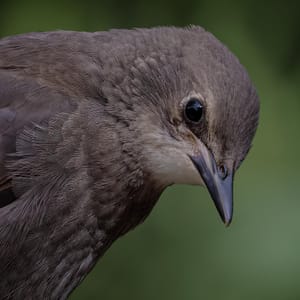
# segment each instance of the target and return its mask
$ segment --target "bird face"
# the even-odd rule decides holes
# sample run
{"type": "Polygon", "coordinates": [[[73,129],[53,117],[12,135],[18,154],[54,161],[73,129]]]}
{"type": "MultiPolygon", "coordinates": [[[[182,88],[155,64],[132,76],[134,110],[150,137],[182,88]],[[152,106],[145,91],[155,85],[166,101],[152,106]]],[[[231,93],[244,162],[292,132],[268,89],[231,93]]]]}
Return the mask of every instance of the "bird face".
{"type": "MultiPolygon", "coordinates": [[[[149,142],[147,143],[153,146],[147,147],[148,151],[146,155],[151,167],[152,171],[160,181],[164,181],[165,185],[176,184],[183,184],[202,185],[206,186],[224,223],[229,226],[232,218],[233,204],[233,179],[235,171],[249,150],[250,144],[246,146],[240,136],[233,137],[235,131],[223,129],[226,125],[231,127],[240,126],[239,121],[234,124],[229,124],[223,119],[216,120],[213,118],[212,124],[208,119],[208,114],[215,114],[216,107],[211,107],[200,93],[195,92],[191,92],[180,103],[176,114],[169,125],[167,130],[155,130],[156,124],[154,123],[152,128],[147,129],[152,132],[148,134],[149,142]],[[214,124],[219,121],[222,124],[216,129],[222,131],[221,135],[214,132],[214,124]],[[232,138],[231,144],[227,145],[232,138]],[[224,135],[228,132],[229,136],[224,135]]],[[[228,122],[235,123],[234,120],[229,119],[228,122]]],[[[228,117],[235,117],[228,114],[224,114],[228,117]]],[[[256,122],[252,125],[256,128],[256,122]]],[[[242,131],[248,130],[239,128],[242,131]]],[[[250,130],[249,134],[254,134],[250,130]]]]}
{"type": "Polygon", "coordinates": [[[145,161],[148,167],[160,183],[166,186],[173,184],[189,184],[206,186],[223,221],[227,225],[231,223],[233,207],[233,181],[234,173],[248,152],[257,126],[259,105],[257,95],[246,72],[235,57],[223,46],[217,40],[209,40],[216,45],[208,51],[193,46],[185,51],[194,55],[182,55],[182,60],[174,70],[174,57],[172,67],[164,65],[164,70],[158,67],[160,63],[154,64],[151,68],[151,90],[156,91],[155,96],[160,95],[159,104],[150,107],[155,117],[148,119],[143,127],[144,144],[146,145],[144,153],[145,161]],[[190,57],[194,58],[191,62],[190,57]],[[156,76],[152,75],[157,72],[156,76]]]}
{"type": "Polygon", "coordinates": [[[174,184],[189,184],[206,186],[224,223],[229,226],[232,216],[232,187],[235,161],[231,157],[221,156],[214,156],[214,148],[210,149],[211,146],[218,146],[218,141],[206,145],[203,138],[208,128],[204,128],[209,125],[205,120],[205,111],[207,107],[203,98],[199,93],[192,92],[182,100],[178,108],[177,119],[172,119],[172,134],[164,132],[155,135],[153,128],[149,128],[152,132],[150,140],[153,147],[148,147],[147,157],[154,174],[167,185],[174,184]]]}

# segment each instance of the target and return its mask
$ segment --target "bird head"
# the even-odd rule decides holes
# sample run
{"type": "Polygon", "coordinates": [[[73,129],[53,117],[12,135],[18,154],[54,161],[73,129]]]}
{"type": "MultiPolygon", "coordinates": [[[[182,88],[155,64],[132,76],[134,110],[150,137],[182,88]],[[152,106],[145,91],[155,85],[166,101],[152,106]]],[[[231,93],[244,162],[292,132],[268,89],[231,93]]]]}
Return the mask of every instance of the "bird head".
{"type": "Polygon", "coordinates": [[[259,104],[258,97],[246,71],[235,56],[220,42],[211,34],[199,27],[191,27],[184,29],[166,28],[138,31],[131,38],[129,47],[123,47],[121,55],[130,57],[127,67],[129,73],[122,80],[125,88],[123,89],[133,104],[130,108],[136,126],[139,130],[139,141],[141,145],[142,161],[146,169],[156,181],[163,186],[168,186],[172,184],[183,184],[202,185],[206,186],[223,221],[227,225],[231,223],[233,206],[233,180],[235,172],[249,151],[258,124],[259,104]],[[135,54],[131,56],[133,44],[136,48],[135,54]]]}

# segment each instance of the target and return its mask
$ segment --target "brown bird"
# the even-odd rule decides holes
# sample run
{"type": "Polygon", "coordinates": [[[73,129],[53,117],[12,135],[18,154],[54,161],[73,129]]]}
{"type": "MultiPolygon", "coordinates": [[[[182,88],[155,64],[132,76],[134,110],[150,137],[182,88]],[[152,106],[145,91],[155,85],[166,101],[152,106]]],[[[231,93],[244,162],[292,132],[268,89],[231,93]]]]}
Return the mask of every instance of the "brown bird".
{"type": "Polygon", "coordinates": [[[259,103],[257,94],[245,70],[233,54],[212,35],[199,27],[194,26],[186,28],[166,28],[119,30],[92,33],[63,31],[18,35],[0,40],[0,299],[65,299],[83,279],[113,242],[145,219],[166,187],[176,183],[203,185],[207,187],[224,222],[228,225],[232,217],[232,183],[234,174],[249,150],[258,122],[259,103]]]}

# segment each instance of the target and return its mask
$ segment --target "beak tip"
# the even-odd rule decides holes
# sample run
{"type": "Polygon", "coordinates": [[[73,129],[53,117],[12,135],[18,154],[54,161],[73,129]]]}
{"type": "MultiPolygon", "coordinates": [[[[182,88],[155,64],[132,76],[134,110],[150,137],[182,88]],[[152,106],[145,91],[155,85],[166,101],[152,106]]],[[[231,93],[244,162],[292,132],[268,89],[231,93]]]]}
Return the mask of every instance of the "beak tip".
{"type": "Polygon", "coordinates": [[[232,197],[231,196],[231,201],[223,202],[226,204],[230,204],[229,206],[227,205],[220,205],[223,203],[214,199],[216,198],[213,198],[218,212],[225,226],[225,227],[229,227],[232,221],[233,211],[232,201],[232,197]]]}
{"type": "Polygon", "coordinates": [[[230,225],[232,220],[231,219],[229,220],[225,221],[227,220],[223,220],[225,226],[227,229],[230,225]]]}
{"type": "Polygon", "coordinates": [[[223,222],[225,226],[225,227],[229,227],[232,221],[232,209],[231,212],[227,214],[223,215],[225,214],[223,213],[220,214],[223,222]]]}
{"type": "Polygon", "coordinates": [[[220,175],[217,169],[217,165],[212,155],[205,155],[194,157],[190,157],[196,168],[199,172],[209,192],[217,210],[222,220],[226,227],[227,227],[231,224],[233,212],[233,173],[229,172],[226,177],[220,175]]]}
{"type": "Polygon", "coordinates": [[[232,221],[232,215],[228,216],[230,215],[225,216],[227,215],[223,216],[225,215],[219,211],[219,214],[222,220],[222,221],[227,229],[227,227],[229,227],[232,221]]]}

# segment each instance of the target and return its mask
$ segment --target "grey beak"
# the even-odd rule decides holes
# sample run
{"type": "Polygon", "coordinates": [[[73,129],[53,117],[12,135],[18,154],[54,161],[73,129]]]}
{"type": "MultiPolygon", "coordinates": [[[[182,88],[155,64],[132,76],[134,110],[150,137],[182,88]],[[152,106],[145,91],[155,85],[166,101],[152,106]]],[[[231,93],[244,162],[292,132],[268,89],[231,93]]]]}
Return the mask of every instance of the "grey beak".
{"type": "Polygon", "coordinates": [[[222,219],[226,226],[230,225],[232,219],[233,209],[233,176],[232,172],[222,172],[218,167],[214,158],[212,154],[207,150],[205,155],[198,156],[194,157],[190,157],[201,176],[208,189],[209,192],[222,219]]]}

